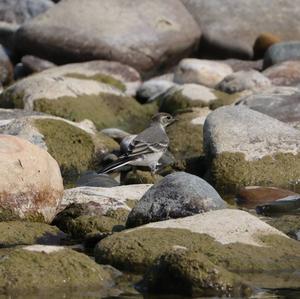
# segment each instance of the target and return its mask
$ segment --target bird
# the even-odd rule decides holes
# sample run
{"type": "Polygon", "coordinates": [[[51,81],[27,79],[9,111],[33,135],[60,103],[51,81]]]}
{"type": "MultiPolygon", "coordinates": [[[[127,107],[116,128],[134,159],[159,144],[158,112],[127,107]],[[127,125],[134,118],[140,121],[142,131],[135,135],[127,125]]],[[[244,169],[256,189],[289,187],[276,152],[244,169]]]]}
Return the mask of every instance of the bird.
{"type": "Polygon", "coordinates": [[[105,174],[116,170],[125,165],[137,166],[141,166],[150,168],[151,173],[154,174],[157,172],[159,165],[159,160],[167,150],[169,143],[169,139],[165,130],[165,128],[173,123],[176,119],[167,113],[158,113],[152,117],[149,127],[137,135],[131,135],[122,146],[123,153],[117,159],[110,164],[99,171],[98,174],[105,174]]]}

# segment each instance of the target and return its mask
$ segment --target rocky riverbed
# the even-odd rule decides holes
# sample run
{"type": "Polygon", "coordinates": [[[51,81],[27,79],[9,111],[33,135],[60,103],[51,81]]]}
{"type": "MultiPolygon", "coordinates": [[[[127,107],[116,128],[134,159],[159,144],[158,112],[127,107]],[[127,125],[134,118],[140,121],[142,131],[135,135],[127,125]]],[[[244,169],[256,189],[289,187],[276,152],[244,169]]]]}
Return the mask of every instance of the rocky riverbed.
{"type": "Polygon", "coordinates": [[[295,1],[246,0],[62,0],[0,0],[0,289],[0,298],[180,298],[300,298],[300,34],[299,7],[295,1]],[[177,121],[167,128],[169,148],[160,159],[160,170],[153,175],[148,168],[134,168],[127,165],[110,174],[96,174],[119,156],[138,133],[147,128],[152,116],[159,112],[171,113],[177,121]]]}

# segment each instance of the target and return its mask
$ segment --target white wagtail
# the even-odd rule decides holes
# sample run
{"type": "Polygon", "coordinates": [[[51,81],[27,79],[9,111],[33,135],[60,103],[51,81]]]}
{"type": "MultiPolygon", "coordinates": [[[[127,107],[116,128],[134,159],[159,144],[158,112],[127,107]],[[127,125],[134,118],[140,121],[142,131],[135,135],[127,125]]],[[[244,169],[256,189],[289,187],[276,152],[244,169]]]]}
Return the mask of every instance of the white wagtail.
{"type": "MultiPolygon", "coordinates": [[[[152,119],[149,127],[131,139],[125,147],[125,153],[118,157],[118,159],[109,165],[98,172],[99,173],[108,173],[117,169],[125,165],[140,166],[146,167],[150,168],[151,172],[154,173],[158,170],[159,163],[158,162],[159,160],[166,151],[169,143],[169,139],[166,133],[165,128],[169,125],[175,121],[175,120],[170,114],[166,113],[157,113],[152,119]]],[[[124,144],[123,146],[123,152],[124,150],[124,144]]]]}

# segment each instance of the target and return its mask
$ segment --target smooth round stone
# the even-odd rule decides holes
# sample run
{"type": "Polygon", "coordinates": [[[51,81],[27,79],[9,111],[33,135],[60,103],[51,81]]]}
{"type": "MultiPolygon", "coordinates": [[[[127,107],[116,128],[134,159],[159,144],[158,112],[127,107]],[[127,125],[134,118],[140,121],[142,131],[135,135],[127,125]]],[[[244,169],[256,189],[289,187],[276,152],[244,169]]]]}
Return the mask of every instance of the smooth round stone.
{"type": "Polygon", "coordinates": [[[100,187],[114,187],[119,185],[120,184],[111,177],[107,175],[101,174],[97,174],[97,173],[93,171],[89,171],[87,172],[86,172],[80,176],[76,183],[76,186],[81,187],[81,186],[100,187]]]}
{"type": "Polygon", "coordinates": [[[241,92],[245,90],[267,87],[271,86],[271,83],[269,79],[265,76],[259,72],[254,70],[251,70],[247,71],[242,71],[236,72],[225,77],[216,87],[216,89],[217,89],[230,94],[238,92],[241,92]]]}
{"type": "Polygon", "coordinates": [[[5,220],[23,219],[34,220],[42,222],[51,222],[54,217],[59,206],[62,198],[64,188],[60,170],[57,162],[46,151],[31,143],[18,137],[2,134],[0,137],[0,166],[2,179],[0,181],[0,219],[5,220]]]}
{"type": "Polygon", "coordinates": [[[289,190],[282,189],[274,187],[249,186],[240,189],[236,195],[236,200],[238,205],[248,208],[255,208],[257,205],[275,201],[279,199],[282,199],[288,196],[294,195],[298,195],[296,193],[289,190]]]}
{"type": "Polygon", "coordinates": [[[300,84],[300,61],[295,60],[293,61],[287,61],[280,63],[274,65],[264,70],[263,74],[270,79],[273,85],[284,86],[296,86],[300,84]]]}
{"type": "Polygon", "coordinates": [[[262,58],[263,58],[264,55],[267,49],[274,44],[275,44],[281,41],[281,39],[277,36],[269,32],[267,32],[259,35],[255,41],[253,47],[254,57],[255,59],[262,58]]]}
{"type": "Polygon", "coordinates": [[[44,14],[25,23],[17,33],[16,42],[19,51],[23,54],[36,55],[59,64],[63,64],[78,61],[90,61],[99,59],[122,62],[134,67],[145,76],[150,76],[192,52],[200,39],[201,33],[199,26],[186,9],[180,0],[146,0],[142,1],[136,0],[125,1],[97,0],[89,0],[88,5],[80,0],[66,0],[60,2],[44,14]]]}
{"type": "Polygon", "coordinates": [[[291,60],[299,60],[300,58],[300,42],[298,41],[291,41],[289,42],[284,42],[275,44],[269,48],[266,52],[264,56],[264,61],[263,65],[264,69],[280,62],[291,60]]]}
{"type": "Polygon", "coordinates": [[[174,82],[181,84],[188,83],[193,83],[203,85],[209,87],[214,87],[222,80],[228,75],[232,73],[232,68],[228,65],[224,63],[215,61],[208,60],[196,59],[187,58],[182,60],[175,69],[174,82]]]}
{"type": "Polygon", "coordinates": [[[226,208],[227,204],[222,199],[214,188],[201,178],[184,172],[176,172],[165,177],[159,182],[153,185],[144,195],[129,214],[126,225],[128,227],[135,227],[146,223],[160,221],[172,218],[179,218],[188,216],[213,210],[226,208]]]}

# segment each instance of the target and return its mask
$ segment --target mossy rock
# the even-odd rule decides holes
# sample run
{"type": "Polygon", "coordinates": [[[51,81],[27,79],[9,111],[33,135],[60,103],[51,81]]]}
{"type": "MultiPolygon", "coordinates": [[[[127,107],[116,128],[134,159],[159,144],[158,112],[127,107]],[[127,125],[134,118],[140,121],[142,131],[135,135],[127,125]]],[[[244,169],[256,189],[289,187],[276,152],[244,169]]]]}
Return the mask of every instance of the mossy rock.
{"type": "Polygon", "coordinates": [[[175,247],[171,252],[163,254],[157,259],[147,272],[141,284],[149,293],[163,293],[180,294],[195,297],[207,297],[216,296],[220,297],[224,296],[229,297],[248,297],[252,293],[251,288],[244,283],[239,276],[228,271],[221,267],[215,265],[204,255],[198,252],[189,251],[184,247],[175,247]]]}
{"type": "Polygon", "coordinates": [[[212,184],[222,195],[229,194],[234,195],[241,187],[250,186],[274,186],[286,189],[290,189],[296,192],[300,192],[300,185],[298,184],[300,176],[300,154],[294,155],[291,153],[280,153],[268,156],[265,156],[260,159],[251,161],[246,161],[244,153],[237,153],[223,152],[212,159],[210,169],[209,177],[212,184]]]}
{"type": "MultiPolygon", "coordinates": [[[[204,158],[203,145],[203,124],[193,124],[192,120],[198,117],[201,110],[203,109],[194,109],[189,109],[177,114],[176,117],[177,121],[173,124],[167,128],[167,133],[170,141],[169,146],[169,151],[173,154],[177,161],[173,166],[176,171],[184,171],[201,176],[205,174],[206,168],[206,162],[204,158]]],[[[204,107],[203,111],[209,111],[205,109],[204,107]]]]}
{"type": "Polygon", "coordinates": [[[33,120],[34,125],[43,136],[49,152],[58,163],[60,167],[62,175],[64,179],[64,185],[74,183],[78,177],[80,173],[92,168],[102,160],[98,153],[108,152],[119,147],[112,139],[100,133],[93,135],[88,133],[83,130],[68,123],[62,120],[42,118],[33,120]]]}
{"type": "Polygon", "coordinates": [[[111,280],[109,273],[104,270],[87,256],[69,249],[52,246],[34,245],[23,248],[13,249],[0,249],[0,294],[13,296],[31,294],[44,294],[49,296],[50,292],[61,292],[79,290],[100,290],[110,286],[111,280]]]}
{"type": "Polygon", "coordinates": [[[84,239],[86,235],[93,233],[101,234],[104,237],[113,232],[118,232],[124,229],[127,218],[129,211],[124,209],[110,210],[107,213],[103,214],[101,204],[91,202],[83,204],[73,203],[69,205],[54,218],[53,224],[60,228],[64,232],[69,234],[75,239],[80,241],[84,239]]]}
{"type": "Polygon", "coordinates": [[[230,105],[238,101],[244,93],[242,92],[238,92],[233,94],[229,94],[221,91],[215,90],[213,92],[217,98],[214,102],[209,105],[209,108],[213,110],[223,106],[230,105]]]}
{"type": "Polygon", "coordinates": [[[103,216],[94,216],[84,215],[78,217],[75,219],[68,222],[68,231],[72,236],[73,238],[78,239],[83,239],[87,234],[92,233],[96,233],[94,232],[105,234],[117,231],[122,231],[126,226],[119,223],[121,222],[111,217],[103,216]]]}
{"type": "MultiPolygon", "coordinates": [[[[118,268],[123,270],[141,273],[145,272],[161,254],[170,252],[174,246],[182,246],[195,252],[203,254],[207,260],[217,266],[225,269],[230,272],[237,273],[243,278],[243,274],[250,282],[258,273],[271,273],[276,274],[288,271],[292,273],[299,270],[300,264],[300,245],[297,241],[281,236],[270,235],[260,236],[256,236],[264,246],[258,246],[241,243],[236,243],[222,244],[218,242],[213,238],[205,234],[194,233],[189,230],[172,228],[150,228],[146,227],[128,231],[121,232],[105,238],[98,244],[95,250],[95,258],[98,263],[110,264],[118,268]]],[[[299,276],[287,283],[300,286],[299,276]]]]}
{"type": "Polygon", "coordinates": [[[96,74],[92,76],[88,76],[83,74],[75,73],[68,73],[63,76],[68,77],[75,78],[85,80],[93,80],[98,82],[107,84],[112,86],[118,89],[123,92],[127,91],[126,90],[126,86],[119,80],[111,76],[104,74],[96,74]]]}
{"type": "Polygon", "coordinates": [[[178,90],[171,94],[166,96],[159,100],[160,102],[160,106],[159,110],[162,112],[166,112],[172,114],[173,114],[179,110],[188,109],[188,108],[197,107],[204,107],[208,104],[201,100],[201,96],[200,94],[199,100],[194,100],[190,99],[181,92],[183,91],[178,90]]]}
{"type": "Polygon", "coordinates": [[[199,116],[199,112],[196,110],[188,110],[185,112],[183,112],[176,115],[177,121],[173,124],[167,128],[167,133],[170,141],[169,145],[169,149],[176,159],[181,160],[197,157],[203,155],[203,126],[198,124],[196,125],[192,123],[193,119],[199,116]]]}
{"type": "Polygon", "coordinates": [[[160,181],[163,177],[158,174],[156,174],[152,175],[151,172],[147,171],[142,171],[138,170],[136,171],[131,171],[126,174],[124,178],[122,178],[122,184],[126,185],[135,184],[153,184],[160,181]]]}
{"type": "Polygon", "coordinates": [[[75,97],[67,97],[67,96],[56,99],[41,99],[34,101],[34,110],[65,118],[77,122],[87,119],[92,120],[97,129],[100,130],[109,127],[116,127],[133,133],[138,132],[145,128],[153,114],[157,112],[157,103],[144,105],[139,104],[135,99],[128,97],[102,93],[98,95],[88,95],[75,97]]]}
{"type": "Polygon", "coordinates": [[[0,247],[2,248],[15,246],[20,245],[42,244],[49,245],[56,245],[60,244],[62,239],[65,238],[65,234],[56,227],[48,225],[44,223],[29,222],[21,221],[11,221],[7,222],[0,222],[0,247]]]}
{"type": "Polygon", "coordinates": [[[293,238],[297,239],[297,234],[300,230],[300,215],[283,215],[279,217],[270,218],[266,220],[267,223],[272,226],[293,238]]]}

